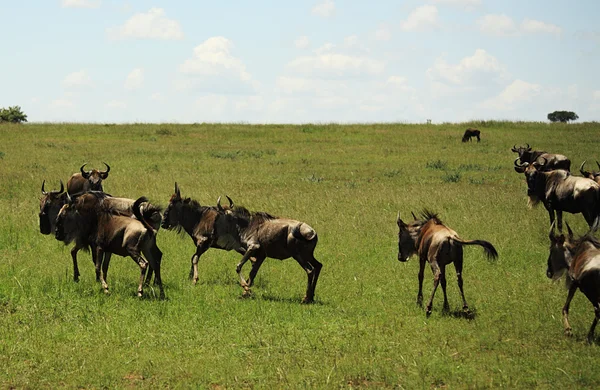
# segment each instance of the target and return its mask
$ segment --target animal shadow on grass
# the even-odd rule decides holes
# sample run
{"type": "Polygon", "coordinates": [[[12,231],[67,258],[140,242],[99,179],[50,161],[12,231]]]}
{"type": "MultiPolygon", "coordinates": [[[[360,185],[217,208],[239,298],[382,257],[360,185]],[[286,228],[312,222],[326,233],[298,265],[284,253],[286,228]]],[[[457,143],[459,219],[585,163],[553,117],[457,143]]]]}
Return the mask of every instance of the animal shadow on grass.
{"type": "MultiPolygon", "coordinates": [[[[267,293],[268,294],[263,294],[259,297],[266,301],[286,303],[295,304],[301,304],[302,302],[302,298],[283,297],[279,296],[272,295],[267,293]]],[[[316,300],[308,304],[312,305],[323,305],[324,303],[316,300]]],[[[251,298],[255,295],[251,294],[250,296],[251,298]]]]}
{"type": "Polygon", "coordinates": [[[447,316],[455,318],[470,320],[474,320],[477,316],[477,312],[476,308],[471,308],[467,311],[462,310],[464,309],[447,310],[443,310],[442,313],[443,316],[447,316]]]}

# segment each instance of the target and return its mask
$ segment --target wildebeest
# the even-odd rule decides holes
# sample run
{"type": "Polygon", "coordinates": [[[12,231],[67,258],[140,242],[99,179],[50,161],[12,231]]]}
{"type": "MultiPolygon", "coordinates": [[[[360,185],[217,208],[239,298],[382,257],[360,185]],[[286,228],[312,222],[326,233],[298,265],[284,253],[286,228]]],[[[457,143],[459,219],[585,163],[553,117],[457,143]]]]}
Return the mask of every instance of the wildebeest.
{"type": "Polygon", "coordinates": [[[216,207],[208,206],[201,206],[200,203],[190,198],[182,198],[177,183],[175,183],[175,192],[170,198],[168,206],[164,212],[161,226],[165,229],[175,229],[179,231],[184,230],[193,240],[196,250],[191,259],[190,279],[196,284],[199,278],[198,271],[198,263],[200,256],[210,248],[214,248],[226,250],[235,250],[241,254],[245,254],[245,250],[239,245],[239,239],[233,237],[238,233],[230,225],[225,222],[226,218],[224,214],[219,212],[216,207]]]}
{"type": "Polygon", "coordinates": [[[105,292],[108,293],[107,275],[111,254],[115,254],[125,257],[129,256],[137,263],[141,271],[140,280],[137,293],[139,297],[143,295],[144,278],[149,264],[155,274],[155,283],[160,287],[160,298],[164,298],[160,267],[162,257],[162,253],[156,244],[156,230],[146,219],[145,215],[154,215],[160,211],[156,206],[148,205],[143,212],[140,205],[148,200],[144,197],[137,198],[132,208],[135,219],[121,214],[108,205],[103,203],[104,197],[99,193],[88,192],[62,207],[57,217],[55,234],[56,239],[67,242],[73,239],[89,240],[95,244],[96,250],[96,272],[100,277],[100,281],[105,292]]]}
{"type": "Polygon", "coordinates": [[[462,240],[455,231],[445,226],[435,213],[424,209],[421,215],[422,219],[418,220],[413,213],[414,221],[408,224],[401,220],[398,213],[397,224],[399,228],[398,241],[398,261],[405,262],[414,254],[418,254],[420,263],[418,278],[419,288],[417,299],[417,304],[422,306],[423,295],[422,290],[425,264],[429,262],[434,276],[434,284],[432,293],[426,308],[427,317],[431,314],[434,296],[439,283],[441,283],[444,296],[443,310],[449,310],[449,306],[446,291],[446,276],[445,269],[448,264],[453,263],[457,274],[459,288],[463,303],[463,310],[468,313],[468,306],[464,295],[462,274],[463,264],[463,245],[481,245],[488,258],[495,259],[499,256],[492,243],[482,240],[462,240]]]}
{"type": "Polygon", "coordinates": [[[103,191],[102,183],[108,176],[111,167],[105,163],[106,167],[106,171],[101,171],[94,169],[85,172],[84,168],[86,164],[83,164],[80,169],[80,173],[74,173],[69,179],[67,183],[67,192],[71,195],[83,192],[92,191],[103,191]]]}
{"type": "Polygon", "coordinates": [[[232,199],[228,197],[230,205],[225,208],[220,206],[220,197],[217,203],[217,208],[229,217],[226,221],[231,226],[239,233],[233,237],[239,239],[239,245],[246,251],[236,269],[240,278],[241,285],[244,289],[244,296],[248,295],[258,272],[262,264],[267,257],[282,260],[293,257],[307,273],[307,291],[301,303],[310,303],[314,301],[315,290],[322,265],[314,256],[314,251],[318,241],[318,236],[314,229],[304,222],[291,219],[276,217],[264,212],[251,212],[242,206],[234,206],[232,199]],[[244,263],[253,257],[254,259],[248,280],[244,280],[241,272],[244,263]]]}
{"type": "Polygon", "coordinates": [[[471,140],[472,137],[476,137],[477,138],[477,142],[480,142],[480,130],[472,128],[467,128],[462,138],[462,142],[472,141],[471,140]]]}
{"type": "Polygon", "coordinates": [[[547,171],[558,169],[563,169],[570,172],[571,161],[566,156],[559,154],[548,153],[544,151],[534,151],[527,143],[526,146],[520,146],[517,148],[515,144],[511,150],[511,151],[517,153],[521,162],[532,164],[541,158],[545,159],[545,164],[541,167],[539,169],[547,171]]]}
{"type": "MultiPolygon", "coordinates": [[[[586,162],[584,160],[580,167],[580,172],[582,176],[590,179],[600,184],[600,171],[593,172],[584,170],[584,166],[586,162]]],[[[600,170],[600,164],[597,160],[596,162],[600,170]]]]}
{"type": "Polygon", "coordinates": [[[550,231],[550,253],[548,259],[547,278],[558,279],[566,270],[568,273],[567,278],[568,296],[562,311],[565,335],[572,336],[572,330],[568,320],[569,307],[575,292],[579,289],[593,305],[595,316],[587,336],[588,344],[593,341],[595,328],[600,317],[600,241],[591,234],[591,232],[578,239],[573,239],[573,233],[567,224],[568,234],[566,238],[564,234],[555,235],[553,224],[550,231]]]}
{"type": "Polygon", "coordinates": [[[516,172],[525,174],[528,188],[527,192],[530,206],[534,206],[542,201],[549,214],[551,225],[554,221],[556,216],[558,229],[562,232],[562,211],[574,214],[582,213],[587,223],[591,227],[598,223],[597,220],[600,213],[600,185],[591,179],[571,175],[568,171],[560,169],[548,171],[544,170],[545,159],[541,157],[535,162],[530,164],[526,162],[518,163],[519,157],[514,162],[516,172]]]}

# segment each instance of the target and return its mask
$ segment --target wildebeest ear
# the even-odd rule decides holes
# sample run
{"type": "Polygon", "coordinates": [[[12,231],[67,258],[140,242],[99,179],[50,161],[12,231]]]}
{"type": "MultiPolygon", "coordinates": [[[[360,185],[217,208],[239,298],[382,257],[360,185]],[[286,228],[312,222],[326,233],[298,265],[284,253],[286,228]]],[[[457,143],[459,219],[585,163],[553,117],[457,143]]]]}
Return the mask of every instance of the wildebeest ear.
{"type": "Polygon", "coordinates": [[[232,199],[227,195],[226,196],[230,204],[229,207],[231,209],[235,208],[234,207],[234,203],[232,199]]]}
{"type": "Polygon", "coordinates": [[[217,209],[220,211],[224,211],[224,210],[220,203],[221,199],[221,196],[219,196],[217,200],[217,209]]]}
{"type": "Polygon", "coordinates": [[[570,227],[568,223],[566,221],[565,223],[568,231],[569,237],[569,239],[572,240],[573,238],[573,232],[570,227]]]}
{"type": "Polygon", "coordinates": [[[177,198],[181,198],[180,191],[179,187],[178,186],[177,182],[175,182],[175,196],[176,194],[177,198]]]}
{"type": "Polygon", "coordinates": [[[397,224],[399,227],[403,227],[408,226],[400,219],[400,215],[398,211],[397,218],[397,224]]]}
{"type": "Polygon", "coordinates": [[[549,236],[549,237],[551,241],[555,241],[556,236],[555,235],[555,222],[557,221],[553,221],[550,227],[549,236]]]}
{"type": "Polygon", "coordinates": [[[411,215],[412,215],[414,220],[417,220],[417,218],[413,211],[411,211],[411,215]]]}
{"type": "Polygon", "coordinates": [[[516,145],[514,145],[512,149],[511,147],[511,151],[514,152],[518,152],[517,148],[516,150],[516,145]]]}

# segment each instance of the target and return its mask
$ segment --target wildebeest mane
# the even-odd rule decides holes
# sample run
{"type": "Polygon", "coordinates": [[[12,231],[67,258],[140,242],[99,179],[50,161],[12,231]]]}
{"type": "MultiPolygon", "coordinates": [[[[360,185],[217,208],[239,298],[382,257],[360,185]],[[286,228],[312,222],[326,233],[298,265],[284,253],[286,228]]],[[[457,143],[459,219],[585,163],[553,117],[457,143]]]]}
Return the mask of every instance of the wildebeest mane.
{"type": "MultiPolygon", "coordinates": [[[[199,223],[205,222],[202,217],[206,212],[212,210],[216,211],[216,208],[211,206],[203,206],[197,201],[189,197],[182,200],[182,208],[181,212],[185,214],[193,219],[194,223],[199,223]]],[[[178,223],[177,225],[173,226],[169,229],[179,234],[186,234],[183,223],[178,223]]]]}
{"type": "Polygon", "coordinates": [[[254,226],[270,220],[277,219],[278,217],[272,215],[266,212],[250,212],[246,207],[236,205],[233,210],[236,217],[243,220],[247,223],[247,226],[254,226]]]}
{"type": "Polygon", "coordinates": [[[436,224],[443,224],[443,223],[439,218],[438,214],[432,211],[427,209],[423,209],[420,214],[420,215],[423,220],[423,224],[430,221],[431,219],[436,224]]]}

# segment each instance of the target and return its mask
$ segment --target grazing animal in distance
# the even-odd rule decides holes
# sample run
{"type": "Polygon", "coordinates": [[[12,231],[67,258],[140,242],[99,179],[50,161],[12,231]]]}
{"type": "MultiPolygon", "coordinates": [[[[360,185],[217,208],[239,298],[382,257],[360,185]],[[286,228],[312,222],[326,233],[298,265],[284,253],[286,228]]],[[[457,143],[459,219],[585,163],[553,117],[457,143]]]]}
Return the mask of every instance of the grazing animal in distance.
{"type": "Polygon", "coordinates": [[[547,277],[553,279],[558,279],[566,270],[568,293],[567,298],[562,310],[564,329],[565,335],[572,336],[572,330],[568,318],[571,301],[578,288],[594,306],[594,318],[587,336],[587,342],[592,344],[594,337],[594,331],[600,317],[600,241],[589,232],[579,239],[574,239],[572,231],[567,223],[568,237],[563,234],[555,235],[553,224],[550,230],[550,253],[548,258],[547,277]]]}
{"type": "Polygon", "coordinates": [[[225,207],[220,206],[220,197],[217,203],[217,208],[229,217],[226,221],[239,233],[234,237],[239,239],[239,244],[245,251],[244,255],[236,268],[245,297],[251,293],[250,289],[262,264],[267,257],[282,260],[293,257],[305,271],[307,275],[307,291],[301,303],[310,303],[314,301],[315,290],[322,265],[314,256],[314,251],[318,241],[318,236],[314,229],[304,222],[285,218],[280,218],[264,212],[251,212],[242,206],[235,206],[232,200],[227,195],[230,205],[225,207]],[[248,279],[244,279],[241,273],[244,263],[253,257],[254,259],[248,279]]]}
{"type": "MultiPolygon", "coordinates": [[[[581,173],[583,177],[588,178],[595,181],[595,182],[600,184],[600,171],[593,172],[589,171],[585,171],[584,168],[586,161],[583,161],[583,162],[580,167],[580,173],[581,173]]],[[[597,160],[596,162],[600,170],[600,164],[597,160]]]]}
{"type": "Polygon", "coordinates": [[[69,179],[67,183],[67,192],[71,195],[89,191],[103,191],[102,183],[108,176],[111,167],[105,163],[106,167],[106,171],[101,171],[94,169],[85,172],[84,167],[88,164],[83,164],[80,169],[80,173],[74,173],[69,179]]]}
{"type": "Polygon", "coordinates": [[[472,141],[471,140],[472,137],[476,137],[477,138],[477,142],[480,142],[480,130],[472,128],[467,128],[462,138],[462,142],[472,141]]]}
{"type": "Polygon", "coordinates": [[[161,226],[165,229],[172,230],[174,229],[179,232],[184,231],[191,237],[194,243],[196,250],[191,259],[190,279],[196,284],[199,280],[198,265],[199,260],[203,253],[210,248],[215,248],[229,251],[234,250],[241,254],[245,254],[245,250],[239,245],[239,239],[235,237],[237,233],[230,224],[225,223],[226,218],[224,214],[218,211],[216,207],[208,206],[201,206],[200,203],[190,198],[182,198],[178,185],[175,182],[175,192],[171,197],[168,205],[164,212],[161,226]]]}
{"type": "Polygon", "coordinates": [[[528,187],[527,192],[530,207],[542,202],[549,214],[550,224],[554,222],[556,217],[558,229],[562,232],[562,211],[574,214],[582,213],[589,227],[597,226],[600,213],[600,185],[591,179],[571,175],[568,171],[560,169],[548,171],[544,170],[545,158],[541,157],[532,164],[526,162],[518,163],[519,157],[514,162],[516,172],[524,173],[528,187]]]}
{"type": "Polygon", "coordinates": [[[517,153],[521,162],[532,164],[536,162],[541,158],[545,159],[545,164],[538,169],[548,171],[558,169],[563,169],[570,172],[571,161],[566,156],[559,154],[548,153],[544,151],[534,151],[527,143],[526,146],[520,146],[517,148],[515,144],[511,150],[511,151],[517,153]]]}
{"type": "MultiPolygon", "coordinates": [[[[96,271],[105,293],[108,293],[107,274],[111,255],[115,254],[125,257],[129,256],[139,265],[141,273],[137,293],[140,298],[143,294],[144,278],[149,265],[155,274],[155,284],[159,286],[161,299],[164,298],[160,267],[162,258],[162,253],[156,244],[156,231],[146,219],[142,210],[142,203],[148,203],[146,197],[141,197],[136,200],[132,208],[133,214],[136,218],[122,215],[107,204],[103,204],[103,198],[100,194],[88,192],[62,207],[57,218],[55,235],[57,240],[68,242],[73,239],[89,240],[95,244],[96,254],[96,271]]],[[[145,214],[152,215],[160,211],[158,207],[150,205],[146,207],[145,214]]]]}
{"type": "Polygon", "coordinates": [[[425,266],[428,262],[434,275],[433,291],[426,307],[426,316],[431,314],[433,301],[437,286],[441,283],[444,296],[443,310],[449,310],[449,306],[446,291],[446,266],[453,263],[457,274],[459,288],[463,304],[463,311],[469,313],[468,305],[464,295],[462,271],[463,267],[463,245],[478,245],[482,246],[486,255],[490,259],[495,259],[499,256],[493,245],[487,241],[481,240],[462,240],[456,232],[445,225],[439,218],[437,214],[427,210],[423,210],[420,221],[413,215],[414,221],[407,224],[401,220],[398,213],[397,224],[399,229],[398,240],[398,260],[405,263],[414,253],[419,256],[420,265],[418,277],[419,285],[417,304],[422,307],[423,295],[422,289],[425,266]]]}

